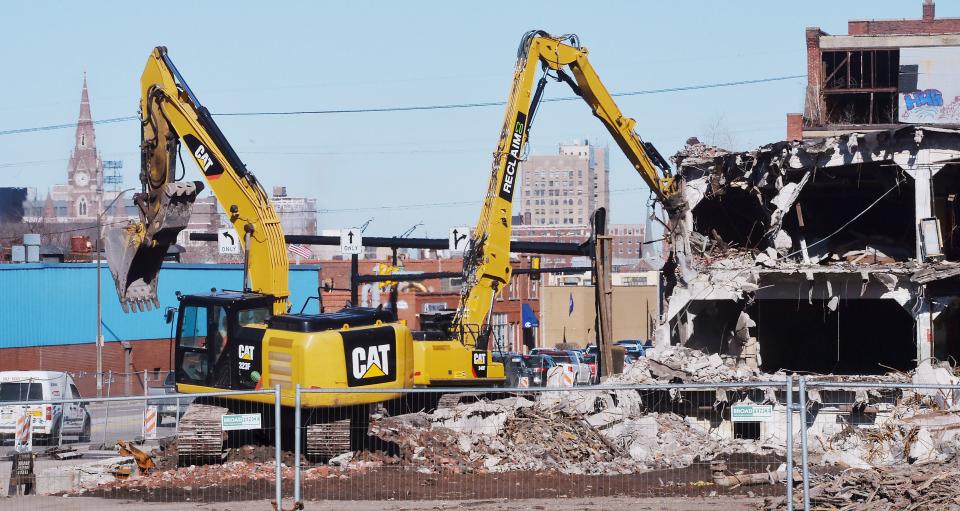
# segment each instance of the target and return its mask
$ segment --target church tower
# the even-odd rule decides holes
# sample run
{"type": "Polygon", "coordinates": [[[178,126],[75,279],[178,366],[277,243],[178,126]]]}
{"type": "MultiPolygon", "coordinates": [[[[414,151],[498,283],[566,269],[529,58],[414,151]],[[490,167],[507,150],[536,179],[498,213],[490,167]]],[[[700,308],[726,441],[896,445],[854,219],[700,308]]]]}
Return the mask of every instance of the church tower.
{"type": "Polygon", "coordinates": [[[95,218],[100,206],[102,187],[103,171],[102,162],[97,150],[93,123],[89,100],[86,75],[84,75],[79,117],[75,134],[75,145],[68,163],[68,209],[67,216],[80,219],[87,218],[95,218]]]}

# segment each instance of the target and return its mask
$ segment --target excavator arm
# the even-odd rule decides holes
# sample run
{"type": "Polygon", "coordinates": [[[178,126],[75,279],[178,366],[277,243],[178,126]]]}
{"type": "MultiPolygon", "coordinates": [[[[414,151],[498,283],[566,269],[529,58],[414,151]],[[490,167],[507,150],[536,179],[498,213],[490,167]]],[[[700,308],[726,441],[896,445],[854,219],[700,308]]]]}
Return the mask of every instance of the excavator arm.
{"type": "Polygon", "coordinates": [[[488,189],[479,220],[472,233],[470,243],[464,255],[464,284],[452,328],[461,339],[482,349],[486,347],[494,298],[509,281],[512,269],[509,258],[513,197],[518,183],[520,163],[525,158],[525,148],[532,122],[548,76],[567,83],[591,108],[594,114],[604,125],[640,175],[660,201],[668,205],[676,199],[677,191],[667,163],[651,144],[642,140],[634,131],[636,120],[624,116],[589,62],[587,49],[579,46],[576,36],[554,37],[543,31],[532,31],[525,34],[518,50],[517,61],[502,128],[491,170],[488,189]],[[534,87],[538,67],[543,68],[543,75],[534,87]]]}
{"type": "Polygon", "coordinates": [[[274,314],[286,313],[288,309],[288,261],[284,236],[279,219],[263,187],[245,166],[217,126],[208,110],[202,106],[168,56],[166,47],[156,47],[150,55],[141,78],[141,192],[135,195],[140,221],[123,227],[105,230],[106,255],[124,311],[160,306],[157,297],[157,279],[165,254],[189,220],[192,203],[203,188],[203,182],[177,181],[175,174],[181,141],[185,145],[236,230],[249,272],[250,290],[274,296],[274,314]]]}

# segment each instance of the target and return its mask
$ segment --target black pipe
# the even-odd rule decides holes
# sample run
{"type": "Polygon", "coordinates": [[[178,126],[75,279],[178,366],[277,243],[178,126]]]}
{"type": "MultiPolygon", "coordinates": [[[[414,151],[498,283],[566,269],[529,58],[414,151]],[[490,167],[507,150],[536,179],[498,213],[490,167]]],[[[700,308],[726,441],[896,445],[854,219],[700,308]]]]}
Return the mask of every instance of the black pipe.
{"type": "MultiPolygon", "coordinates": [[[[511,241],[510,251],[516,253],[529,253],[555,255],[591,256],[593,251],[592,242],[588,240],[582,243],[511,241]]],[[[448,238],[408,238],[386,237],[363,237],[363,246],[368,247],[404,248],[446,250],[450,247],[448,238]]],[[[285,242],[291,244],[340,246],[340,236],[285,235],[285,242]]],[[[194,232],[189,235],[190,241],[217,241],[218,237],[217,233],[200,233],[194,232]]]]}

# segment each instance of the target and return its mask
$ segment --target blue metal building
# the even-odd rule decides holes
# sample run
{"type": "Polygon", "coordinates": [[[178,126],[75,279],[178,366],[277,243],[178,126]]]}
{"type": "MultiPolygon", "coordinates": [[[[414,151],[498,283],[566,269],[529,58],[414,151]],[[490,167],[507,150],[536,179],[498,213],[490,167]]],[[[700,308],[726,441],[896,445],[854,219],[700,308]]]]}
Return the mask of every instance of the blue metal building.
{"type": "MultiPolygon", "coordinates": [[[[25,264],[0,264],[0,348],[25,347],[93,343],[96,337],[96,265],[92,263],[29,263],[25,264]]],[[[164,323],[163,310],[168,307],[178,307],[175,291],[185,294],[208,292],[212,287],[219,289],[240,289],[242,280],[242,265],[164,263],[159,279],[158,295],[161,307],[151,311],[128,313],[122,312],[109,269],[104,264],[101,269],[103,334],[105,342],[169,338],[171,325],[164,323]]],[[[291,265],[289,283],[294,311],[299,311],[308,297],[317,295],[319,265],[291,265]]],[[[317,300],[311,300],[304,312],[318,312],[317,300]]]]}

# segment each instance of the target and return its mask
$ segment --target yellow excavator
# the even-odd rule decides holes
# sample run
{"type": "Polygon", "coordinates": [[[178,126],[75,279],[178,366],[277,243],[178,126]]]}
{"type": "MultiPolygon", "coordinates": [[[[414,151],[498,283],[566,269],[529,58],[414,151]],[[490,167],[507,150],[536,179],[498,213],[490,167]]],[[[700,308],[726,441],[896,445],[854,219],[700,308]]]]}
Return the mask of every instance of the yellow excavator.
{"type": "Polygon", "coordinates": [[[516,65],[501,132],[494,156],[487,192],[479,220],[474,229],[464,254],[463,285],[457,310],[421,315],[421,327],[425,322],[431,329],[415,333],[414,354],[414,383],[419,386],[461,386],[482,383],[497,384],[504,380],[503,365],[492,362],[490,357],[492,329],[490,321],[495,297],[505,289],[511,276],[510,243],[514,194],[519,183],[520,171],[532,122],[549,77],[568,84],[591,108],[594,114],[604,125],[632,164],[660,201],[666,204],[675,203],[678,193],[667,163],[651,143],[643,141],[634,131],[636,121],[623,115],[587,59],[588,51],[579,45],[576,35],[554,37],[543,31],[534,30],[524,35],[519,46],[516,65]],[[534,83],[538,68],[544,70],[534,90],[534,83]]]}
{"type": "MultiPolygon", "coordinates": [[[[566,82],[586,101],[660,200],[668,202],[678,195],[666,163],[653,146],[632,132],[636,121],[623,116],[587,60],[587,50],[579,46],[575,36],[553,37],[543,31],[531,31],[523,37],[484,205],[464,257],[464,284],[457,310],[432,322],[434,329],[419,333],[416,342],[405,324],[395,321],[392,311],[355,307],[324,314],[289,314],[288,264],[284,235],[277,216],[263,188],[233,150],[207,110],[196,97],[161,46],[152,51],[141,78],[142,190],[135,198],[141,221],[107,233],[106,254],[124,310],[142,310],[158,304],[155,290],[164,253],[189,220],[189,208],[204,184],[176,179],[176,161],[183,142],[239,234],[244,263],[243,290],[181,296],[176,328],[175,371],[178,392],[197,393],[282,387],[283,430],[291,431],[294,387],[337,389],[361,387],[384,390],[371,393],[309,393],[303,395],[306,455],[325,458],[356,447],[364,441],[370,406],[398,401],[404,389],[415,387],[487,386],[504,382],[503,365],[492,361],[491,316],[494,300],[507,284],[512,271],[509,256],[512,204],[530,127],[548,77],[566,82]],[[544,73],[533,92],[538,62],[544,73]]],[[[181,420],[177,445],[182,460],[218,459],[223,449],[219,418],[226,412],[247,410],[252,401],[268,409],[274,400],[270,395],[250,395],[228,399],[196,401],[181,420]]],[[[273,413],[263,413],[264,431],[270,431],[273,413]]]]}
{"type": "MultiPolygon", "coordinates": [[[[142,165],[142,192],[135,197],[141,221],[108,233],[107,256],[124,309],[139,310],[157,303],[156,286],[163,255],[189,219],[189,205],[204,185],[175,180],[176,161],[182,142],[226,212],[239,237],[245,260],[243,290],[180,296],[175,345],[175,378],[179,393],[208,393],[229,390],[266,389],[281,385],[284,429],[291,433],[295,384],[308,388],[354,388],[383,389],[384,393],[312,393],[303,395],[306,454],[323,458],[346,452],[364,440],[370,406],[399,398],[398,390],[412,387],[413,359],[411,332],[405,325],[394,321],[390,311],[358,307],[325,314],[289,314],[288,259],[284,235],[277,215],[264,190],[252,172],[248,170],[171,61],[166,49],[158,46],[149,57],[141,79],[142,165]]],[[[220,421],[224,413],[269,410],[274,396],[253,394],[223,399],[198,399],[189,408],[180,423],[177,442],[181,463],[220,460],[223,444],[220,421]]],[[[273,413],[262,413],[265,431],[271,431],[273,413]]]]}

